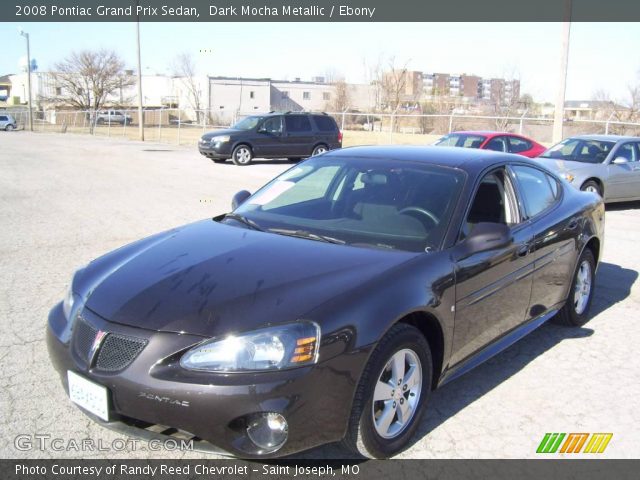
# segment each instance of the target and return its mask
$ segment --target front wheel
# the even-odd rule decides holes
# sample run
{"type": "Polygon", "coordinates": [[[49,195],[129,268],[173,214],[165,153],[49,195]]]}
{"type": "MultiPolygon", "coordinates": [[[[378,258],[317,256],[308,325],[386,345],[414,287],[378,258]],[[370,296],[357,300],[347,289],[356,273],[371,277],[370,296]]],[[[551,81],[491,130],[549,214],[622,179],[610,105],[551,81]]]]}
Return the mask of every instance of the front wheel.
{"type": "Polygon", "coordinates": [[[5,127],[5,131],[12,131],[14,128],[15,127],[11,124],[9,124],[5,127]]]}
{"type": "Polygon", "coordinates": [[[251,149],[246,145],[238,145],[233,151],[232,156],[232,160],[235,165],[242,166],[248,165],[252,161],[253,155],[251,149]]]}
{"type": "Polygon", "coordinates": [[[387,458],[401,451],[408,443],[414,434],[424,410],[431,391],[432,369],[432,359],[428,343],[420,331],[414,327],[406,324],[398,324],[391,328],[375,349],[366,366],[356,392],[347,434],[343,441],[343,445],[353,452],[368,458],[387,458]]]}
{"type": "Polygon", "coordinates": [[[578,327],[583,325],[589,320],[589,312],[593,298],[595,283],[595,259],[591,249],[585,249],[578,261],[567,300],[564,306],[553,319],[555,323],[567,326],[578,327]]]}
{"type": "Polygon", "coordinates": [[[581,186],[581,190],[593,193],[595,193],[602,197],[602,194],[600,186],[594,181],[591,180],[586,182],[581,186]]]}

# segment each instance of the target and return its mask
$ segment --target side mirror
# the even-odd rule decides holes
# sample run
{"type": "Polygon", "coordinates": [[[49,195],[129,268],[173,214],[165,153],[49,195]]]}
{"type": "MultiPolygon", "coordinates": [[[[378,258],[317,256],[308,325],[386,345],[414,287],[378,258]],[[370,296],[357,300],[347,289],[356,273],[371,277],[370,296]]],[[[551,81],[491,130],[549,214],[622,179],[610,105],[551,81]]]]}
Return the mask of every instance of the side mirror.
{"type": "Polygon", "coordinates": [[[461,245],[463,249],[463,259],[473,254],[508,246],[512,241],[511,231],[507,225],[498,223],[489,223],[483,222],[475,225],[469,235],[461,245]]]}
{"type": "Polygon", "coordinates": [[[238,192],[232,197],[232,201],[231,205],[233,211],[243,203],[251,196],[250,192],[246,190],[242,190],[238,192]]]}
{"type": "Polygon", "coordinates": [[[622,156],[615,158],[612,163],[618,165],[620,165],[628,163],[628,160],[624,157],[620,157],[622,156]]]}

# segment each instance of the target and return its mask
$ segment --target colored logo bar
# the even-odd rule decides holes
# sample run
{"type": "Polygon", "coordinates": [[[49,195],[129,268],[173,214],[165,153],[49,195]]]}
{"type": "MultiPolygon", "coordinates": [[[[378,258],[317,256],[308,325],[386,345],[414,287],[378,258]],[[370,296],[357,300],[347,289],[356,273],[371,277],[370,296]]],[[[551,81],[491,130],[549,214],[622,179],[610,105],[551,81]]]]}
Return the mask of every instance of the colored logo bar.
{"type": "Polygon", "coordinates": [[[545,434],[535,453],[590,453],[594,454],[599,453],[603,453],[608,445],[613,435],[612,433],[550,433],[545,434]]]}

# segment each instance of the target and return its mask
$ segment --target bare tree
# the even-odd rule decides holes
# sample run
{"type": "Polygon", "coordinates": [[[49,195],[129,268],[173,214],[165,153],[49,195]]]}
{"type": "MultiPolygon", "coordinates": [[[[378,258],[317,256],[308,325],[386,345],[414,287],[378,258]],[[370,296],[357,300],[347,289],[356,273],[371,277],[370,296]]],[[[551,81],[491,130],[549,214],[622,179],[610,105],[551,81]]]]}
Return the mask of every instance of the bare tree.
{"type": "Polygon", "coordinates": [[[333,83],[333,97],[328,104],[328,108],[332,111],[338,112],[342,112],[346,110],[350,107],[351,99],[350,97],[349,86],[344,79],[339,79],[333,83]]]}
{"type": "MultiPolygon", "coordinates": [[[[601,89],[596,91],[591,98],[596,102],[597,114],[603,119],[618,122],[625,122],[634,123],[640,121],[640,84],[635,85],[629,85],[627,89],[627,95],[617,102],[612,99],[609,93],[601,89]]],[[[621,134],[625,134],[629,132],[629,126],[613,124],[610,128],[610,133],[621,134]]]]}
{"type": "Polygon", "coordinates": [[[405,94],[409,80],[408,69],[408,61],[404,63],[401,67],[396,66],[396,62],[395,57],[390,57],[388,63],[388,70],[382,73],[382,88],[383,100],[387,108],[393,111],[397,110],[404,99],[405,94]]]}
{"type": "Polygon", "coordinates": [[[196,116],[196,120],[199,124],[202,116],[202,90],[199,82],[197,76],[195,63],[191,55],[187,53],[182,53],[175,58],[172,66],[174,75],[186,91],[188,100],[190,105],[195,112],[196,116]]]}
{"type": "Polygon", "coordinates": [[[68,57],[54,65],[56,71],[53,76],[60,93],[54,100],[72,105],[80,109],[96,112],[102,108],[109,96],[119,92],[119,99],[117,103],[124,104],[131,100],[123,98],[123,92],[134,83],[134,77],[126,72],[124,62],[114,51],[102,49],[97,51],[85,50],[71,53],[68,57]]]}

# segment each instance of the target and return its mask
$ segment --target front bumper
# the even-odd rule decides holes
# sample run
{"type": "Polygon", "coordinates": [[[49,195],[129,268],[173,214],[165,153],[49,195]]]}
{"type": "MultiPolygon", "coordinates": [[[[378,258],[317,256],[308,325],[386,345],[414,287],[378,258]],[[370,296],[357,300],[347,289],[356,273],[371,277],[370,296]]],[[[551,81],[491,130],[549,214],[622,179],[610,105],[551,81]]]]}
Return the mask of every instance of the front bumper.
{"type": "Polygon", "coordinates": [[[113,373],[102,372],[85,365],[72,346],[73,339],[64,341],[66,336],[61,329],[67,323],[60,303],[50,312],[47,339],[49,354],[55,369],[59,372],[64,388],[68,392],[67,371],[71,370],[108,388],[110,399],[110,422],[104,426],[119,429],[117,425],[127,424],[129,434],[142,424],[139,436],[147,436],[142,430],[151,425],[160,425],[186,432],[215,446],[214,450],[221,450],[240,457],[255,458],[287,455],[341,439],[345,434],[354,393],[362,366],[366,361],[368,351],[340,355],[310,367],[265,373],[217,374],[187,371],[179,366],[179,359],[183,351],[203,339],[198,336],[165,332],[155,332],[108,322],[85,309],[82,314],[88,322],[103,331],[142,338],[149,342],[130,365],[121,371],[113,373]],[[247,436],[244,419],[258,412],[278,412],[288,420],[288,440],[278,451],[264,454],[247,436]]]}
{"type": "Polygon", "coordinates": [[[198,146],[199,152],[203,155],[212,158],[226,159],[231,158],[231,142],[217,143],[213,143],[208,142],[204,143],[201,141],[199,141],[198,146]]]}

